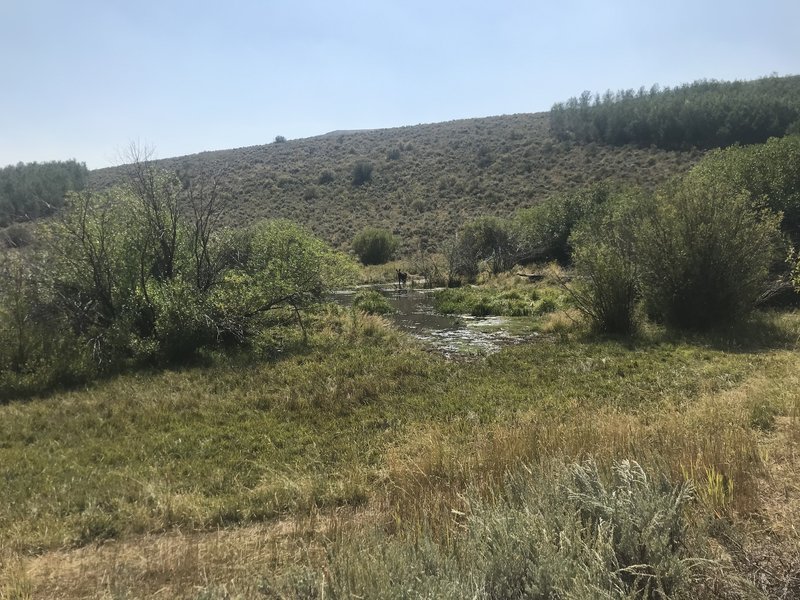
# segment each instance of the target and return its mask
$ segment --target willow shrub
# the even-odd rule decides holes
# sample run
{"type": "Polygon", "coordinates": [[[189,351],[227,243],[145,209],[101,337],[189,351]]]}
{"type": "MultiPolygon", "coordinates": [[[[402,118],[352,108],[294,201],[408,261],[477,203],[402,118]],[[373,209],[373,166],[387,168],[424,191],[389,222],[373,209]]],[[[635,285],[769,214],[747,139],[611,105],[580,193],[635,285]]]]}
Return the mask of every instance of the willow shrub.
{"type": "Polygon", "coordinates": [[[357,234],[353,240],[352,245],[353,250],[361,262],[366,265],[377,264],[383,264],[389,261],[392,257],[397,249],[398,243],[397,239],[388,231],[372,227],[367,227],[357,234]]]}
{"type": "Polygon", "coordinates": [[[694,177],[658,193],[639,229],[636,246],[636,259],[640,268],[643,293],[650,315],[672,326],[688,329],[703,329],[730,324],[749,313],[765,286],[771,264],[780,243],[780,215],[767,211],[754,209],[746,193],[733,193],[713,180],[698,181],[694,177]]]}
{"type": "Polygon", "coordinates": [[[589,319],[594,329],[602,333],[629,334],[636,330],[635,309],[639,294],[639,267],[635,259],[634,241],[639,220],[638,211],[644,202],[639,194],[618,195],[601,208],[597,209],[578,226],[570,239],[573,250],[572,258],[579,280],[578,285],[569,288],[577,306],[589,319]]]}

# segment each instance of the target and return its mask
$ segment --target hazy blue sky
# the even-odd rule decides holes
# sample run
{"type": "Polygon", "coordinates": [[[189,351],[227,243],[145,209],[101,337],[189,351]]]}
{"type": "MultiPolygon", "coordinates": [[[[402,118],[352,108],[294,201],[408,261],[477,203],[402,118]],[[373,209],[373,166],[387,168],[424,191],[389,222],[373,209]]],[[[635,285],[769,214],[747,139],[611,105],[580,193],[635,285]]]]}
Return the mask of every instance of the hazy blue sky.
{"type": "Polygon", "coordinates": [[[267,143],[280,134],[290,139],[320,134],[331,130],[388,127],[501,114],[542,111],[582,91],[674,85],[702,78],[749,79],[770,74],[800,74],[800,0],[656,1],[451,1],[381,0],[295,1],[0,0],[0,164],[75,158],[95,168],[118,163],[119,150],[134,140],[154,146],[159,157],[267,143]]]}

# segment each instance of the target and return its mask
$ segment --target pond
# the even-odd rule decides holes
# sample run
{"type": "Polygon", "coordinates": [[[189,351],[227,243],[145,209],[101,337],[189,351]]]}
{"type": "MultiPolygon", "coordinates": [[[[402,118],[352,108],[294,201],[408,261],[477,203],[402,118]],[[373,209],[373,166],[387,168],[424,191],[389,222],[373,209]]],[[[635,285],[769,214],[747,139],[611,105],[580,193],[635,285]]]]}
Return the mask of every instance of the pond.
{"type": "Polygon", "coordinates": [[[523,317],[474,317],[470,315],[447,315],[436,312],[434,308],[433,296],[437,289],[406,288],[398,290],[396,284],[366,285],[355,289],[333,292],[333,300],[343,306],[351,306],[356,291],[366,288],[377,290],[386,297],[395,311],[385,317],[396,326],[449,357],[487,355],[498,351],[502,346],[522,341],[539,335],[531,330],[531,319],[523,317]]]}

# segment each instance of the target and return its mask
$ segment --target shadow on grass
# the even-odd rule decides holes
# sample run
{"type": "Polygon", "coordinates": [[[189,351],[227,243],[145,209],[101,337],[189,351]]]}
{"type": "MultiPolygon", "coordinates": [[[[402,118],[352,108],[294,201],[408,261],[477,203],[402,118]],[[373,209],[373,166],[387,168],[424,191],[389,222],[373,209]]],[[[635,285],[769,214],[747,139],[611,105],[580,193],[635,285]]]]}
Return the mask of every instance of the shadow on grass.
{"type": "Polygon", "coordinates": [[[800,312],[796,311],[787,312],[783,311],[764,310],[753,313],[749,318],[733,325],[700,333],[668,332],[669,336],[678,341],[703,345],[722,351],[740,353],[752,353],[776,350],[790,350],[797,349],[800,342],[800,312]]]}
{"type": "Polygon", "coordinates": [[[46,398],[54,394],[84,389],[110,380],[121,375],[140,374],[144,376],[153,376],[169,371],[178,373],[196,369],[209,369],[214,367],[237,368],[245,369],[261,363],[279,361],[291,356],[300,356],[308,354],[314,350],[315,344],[297,332],[290,332],[288,327],[280,327],[284,335],[273,336],[268,340],[262,340],[258,346],[251,344],[226,344],[216,348],[201,348],[192,353],[177,357],[151,357],[141,360],[122,360],[113,366],[98,370],[95,366],[79,368],[66,372],[58,372],[45,368],[38,371],[0,373],[0,406],[16,402],[23,402],[46,398]]]}
{"type": "Polygon", "coordinates": [[[581,336],[584,341],[589,342],[603,340],[616,342],[631,350],[642,349],[666,343],[695,345],[726,352],[745,353],[753,353],[777,350],[792,350],[800,348],[800,311],[761,310],[752,314],[747,319],[733,325],[711,329],[699,332],[675,329],[649,323],[634,335],[604,335],[587,332],[581,336]]]}

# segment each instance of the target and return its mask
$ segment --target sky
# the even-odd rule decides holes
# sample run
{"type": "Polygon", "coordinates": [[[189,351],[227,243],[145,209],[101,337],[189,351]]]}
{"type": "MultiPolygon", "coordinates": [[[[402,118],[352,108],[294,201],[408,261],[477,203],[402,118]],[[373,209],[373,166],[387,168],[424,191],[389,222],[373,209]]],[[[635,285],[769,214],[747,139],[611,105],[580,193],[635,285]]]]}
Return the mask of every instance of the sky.
{"type": "Polygon", "coordinates": [[[278,135],[293,139],[339,130],[393,127],[484,116],[542,111],[581,92],[678,85],[700,79],[739,80],[771,75],[800,74],[800,3],[796,0],[549,1],[285,0],[125,0],[0,0],[0,166],[22,162],[77,159],[92,169],[118,164],[130,143],[152,147],[159,158],[269,143],[278,135]]]}

